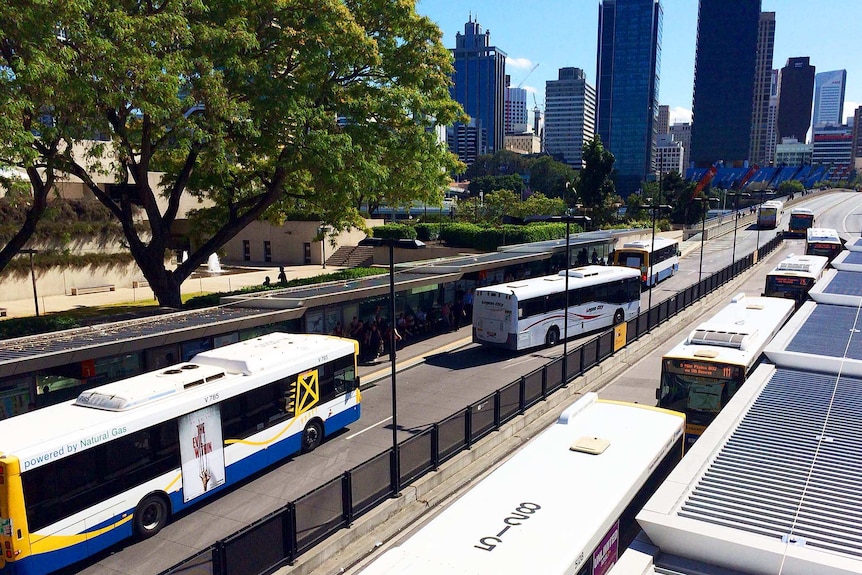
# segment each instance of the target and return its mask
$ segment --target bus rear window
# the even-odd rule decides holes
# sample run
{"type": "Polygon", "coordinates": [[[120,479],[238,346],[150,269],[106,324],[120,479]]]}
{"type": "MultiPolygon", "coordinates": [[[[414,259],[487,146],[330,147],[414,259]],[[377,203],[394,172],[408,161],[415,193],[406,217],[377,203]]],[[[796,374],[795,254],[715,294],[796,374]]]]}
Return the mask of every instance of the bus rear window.
{"type": "Polygon", "coordinates": [[[640,269],[643,264],[643,258],[644,254],[641,252],[618,251],[616,257],[617,265],[639,269],[640,269]]]}

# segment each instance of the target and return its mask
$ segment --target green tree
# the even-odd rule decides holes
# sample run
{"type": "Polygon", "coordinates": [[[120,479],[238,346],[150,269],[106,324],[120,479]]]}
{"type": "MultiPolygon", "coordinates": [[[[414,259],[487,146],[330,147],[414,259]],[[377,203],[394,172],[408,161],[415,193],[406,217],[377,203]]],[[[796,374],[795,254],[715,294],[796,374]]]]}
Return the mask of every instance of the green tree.
{"type": "Polygon", "coordinates": [[[787,180],[778,185],[778,195],[789,195],[797,193],[802,193],[805,189],[802,183],[797,180],[787,180]]]}
{"type": "Polygon", "coordinates": [[[497,190],[509,190],[514,192],[520,196],[524,188],[524,181],[519,175],[507,175],[505,176],[481,176],[471,180],[468,189],[471,196],[477,197],[481,194],[486,195],[497,190]]]}
{"type": "Polygon", "coordinates": [[[471,181],[476,178],[483,176],[493,176],[517,174],[525,174],[529,172],[530,157],[526,156],[507,150],[501,150],[492,155],[481,155],[467,168],[464,174],[464,178],[471,181]]]}
{"type": "Polygon", "coordinates": [[[455,158],[437,142],[432,126],[464,119],[461,109],[449,96],[451,59],[436,24],[416,13],[414,1],[336,0],[225,1],[123,2],[116,0],[48,0],[41,2],[8,0],[0,5],[0,164],[24,168],[34,188],[36,209],[41,194],[51,189],[58,174],[69,174],[79,179],[122,225],[128,246],[162,306],[180,306],[180,285],[198,266],[251,222],[263,218],[278,223],[289,208],[319,213],[336,230],[359,224],[358,206],[365,200],[401,206],[413,199],[439,202],[449,174],[461,168],[455,158]],[[165,252],[175,245],[181,201],[206,200],[214,207],[201,209],[191,225],[199,237],[187,260],[173,270],[165,269],[165,252]],[[106,191],[96,180],[105,174],[121,185],[106,191]],[[147,216],[143,231],[137,228],[136,206],[147,216]],[[155,171],[164,174],[156,187],[147,176],[155,171]],[[91,143],[95,134],[104,135],[109,141],[91,143]]]}
{"type": "Polygon", "coordinates": [[[599,135],[595,135],[592,140],[584,145],[583,154],[585,166],[580,172],[576,188],[579,202],[589,211],[589,215],[593,218],[593,226],[598,226],[610,220],[613,214],[616,195],[615,187],[611,178],[615,159],[612,153],[604,148],[599,135]]]}
{"type": "Polygon", "coordinates": [[[577,172],[566,164],[559,162],[547,155],[534,159],[530,166],[530,186],[533,191],[540,192],[549,197],[565,198],[567,194],[567,183],[570,188],[577,179],[577,172]]]}

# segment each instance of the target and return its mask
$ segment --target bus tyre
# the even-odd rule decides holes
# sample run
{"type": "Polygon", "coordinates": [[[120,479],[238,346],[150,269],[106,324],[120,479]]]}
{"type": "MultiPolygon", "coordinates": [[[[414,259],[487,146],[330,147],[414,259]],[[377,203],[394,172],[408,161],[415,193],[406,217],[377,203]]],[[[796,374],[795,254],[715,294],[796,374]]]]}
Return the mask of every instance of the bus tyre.
{"type": "Polygon", "coordinates": [[[553,347],[559,343],[560,337],[559,331],[557,327],[553,327],[548,330],[546,337],[546,343],[547,347],[553,347]]]}
{"type": "Polygon", "coordinates": [[[306,426],[302,435],[302,452],[304,453],[311,452],[321,444],[323,437],[323,431],[321,423],[317,421],[311,421],[306,426]]]}
{"type": "Polygon", "coordinates": [[[615,313],[613,319],[614,325],[618,325],[624,322],[624,313],[622,309],[618,309],[615,313]]]}
{"type": "Polygon", "coordinates": [[[169,516],[168,506],[165,499],[161,496],[157,495],[149,495],[140,502],[136,508],[134,514],[134,527],[136,535],[141,539],[145,539],[156,535],[167,523],[169,516]]]}

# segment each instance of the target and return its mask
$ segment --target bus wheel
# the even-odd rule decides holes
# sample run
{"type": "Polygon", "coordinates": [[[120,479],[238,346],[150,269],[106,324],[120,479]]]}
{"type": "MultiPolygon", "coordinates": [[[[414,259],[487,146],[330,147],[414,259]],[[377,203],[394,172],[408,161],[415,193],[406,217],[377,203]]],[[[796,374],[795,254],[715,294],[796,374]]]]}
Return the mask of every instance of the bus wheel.
{"type": "Polygon", "coordinates": [[[323,430],[321,424],[315,420],[307,424],[302,435],[302,452],[306,453],[312,451],[321,444],[323,437],[323,430]]]}
{"type": "Polygon", "coordinates": [[[135,531],[139,538],[144,539],[154,536],[167,524],[169,513],[167,504],[164,498],[158,495],[150,495],[143,499],[138,505],[134,513],[134,525],[135,531]]]}
{"type": "Polygon", "coordinates": [[[613,320],[615,326],[616,325],[623,323],[624,319],[624,313],[622,309],[619,309],[615,312],[613,320]]]}
{"type": "Polygon", "coordinates": [[[553,327],[548,330],[546,337],[546,343],[547,347],[553,347],[559,343],[560,337],[559,331],[557,327],[553,327]]]}

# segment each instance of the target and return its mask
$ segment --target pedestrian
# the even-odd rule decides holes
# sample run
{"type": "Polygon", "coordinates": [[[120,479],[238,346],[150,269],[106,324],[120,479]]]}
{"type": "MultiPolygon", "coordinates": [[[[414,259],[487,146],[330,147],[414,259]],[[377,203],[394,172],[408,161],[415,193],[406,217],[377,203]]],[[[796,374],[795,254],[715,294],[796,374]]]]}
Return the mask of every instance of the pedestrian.
{"type": "Polygon", "coordinates": [[[265,276],[265,278],[263,282],[263,286],[266,287],[270,286],[271,285],[271,281],[269,276],[265,276]]]}
{"type": "Polygon", "coordinates": [[[597,252],[595,248],[593,248],[591,256],[591,263],[595,265],[599,263],[597,252]]]}
{"type": "Polygon", "coordinates": [[[279,269],[278,279],[278,283],[284,286],[287,282],[286,274],[283,266],[280,266],[279,269]]]}
{"type": "Polygon", "coordinates": [[[474,294],[474,289],[470,288],[467,292],[464,297],[464,301],[465,321],[468,324],[472,323],[473,306],[474,294]]]}

